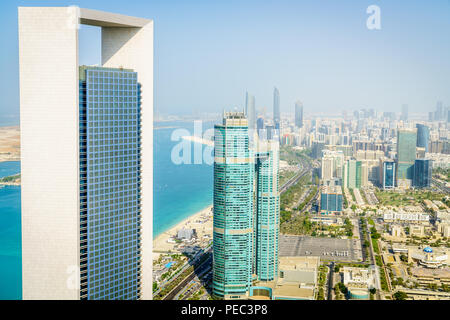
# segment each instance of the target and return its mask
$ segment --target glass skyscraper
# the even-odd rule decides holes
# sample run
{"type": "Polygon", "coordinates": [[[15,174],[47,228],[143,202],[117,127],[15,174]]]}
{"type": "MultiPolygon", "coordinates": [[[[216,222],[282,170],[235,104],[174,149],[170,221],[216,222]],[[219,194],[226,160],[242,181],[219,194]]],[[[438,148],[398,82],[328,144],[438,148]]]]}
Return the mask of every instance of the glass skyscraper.
{"type": "Polygon", "coordinates": [[[235,112],[225,113],[222,125],[215,125],[214,172],[214,186],[213,199],[214,203],[213,234],[213,294],[220,297],[238,298],[246,294],[251,286],[253,257],[253,197],[254,163],[253,156],[249,146],[248,122],[243,113],[235,112]]]}
{"type": "Polygon", "coordinates": [[[279,148],[279,143],[275,141],[258,141],[258,150],[255,154],[256,214],[255,224],[254,271],[259,281],[270,281],[276,279],[278,272],[278,254],[280,210],[280,200],[278,184],[279,148]]]}
{"type": "Polygon", "coordinates": [[[215,125],[214,193],[213,270],[213,295],[227,299],[239,299],[247,296],[254,280],[268,281],[276,279],[278,272],[278,246],[280,203],[278,187],[279,141],[256,139],[254,146],[250,146],[248,124],[243,112],[224,113],[223,125],[215,125]]]}
{"type": "Polygon", "coordinates": [[[390,189],[395,188],[395,181],[396,165],[394,161],[383,161],[382,166],[382,185],[383,189],[390,189]]]}
{"type": "Polygon", "coordinates": [[[429,127],[422,124],[416,124],[417,132],[417,147],[425,148],[425,152],[428,152],[429,150],[429,142],[430,132],[429,127]]]}
{"type": "Polygon", "coordinates": [[[416,161],[415,159],[414,172],[414,187],[421,188],[426,188],[430,187],[432,178],[432,160],[426,159],[417,159],[416,161]]]}
{"type": "Polygon", "coordinates": [[[276,130],[280,130],[280,123],[281,119],[280,114],[280,98],[279,91],[275,86],[274,90],[273,101],[273,114],[274,126],[276,130]]]}
{"type": "Polygon", "coordinates": [[[247,117],[249,130],[255,129],[256,124],[256,120],[255,101],[255,96],[252,95],[247,92],[246,93],[245,113],[247,117]]]}
{"type": "Polygon", "coordinates": [[[302,128],[303,126],[303,106],[302,102],[298,101],[295,104],[295,126],[299,128],[302,128]]]}
{"type": "Polygon", "coordinates": [[[127,69],[123,69],[82,66],[79,72],[80,103],[79,107],[80,117],[80,289],[80,299],[140,299],[141,238],[140,240],[141,218],[140,193],[141,189],[140,158],[140,86],[137,80],[137,73],[127,69]]]}
{"type": "Polygon", "coordinates": [[[416,158],[417,133],[417,129],[399,129],[397,135],[397,180],[399,184],[401,180],[412,180],[414,175],[414,162],[416,158]]]}

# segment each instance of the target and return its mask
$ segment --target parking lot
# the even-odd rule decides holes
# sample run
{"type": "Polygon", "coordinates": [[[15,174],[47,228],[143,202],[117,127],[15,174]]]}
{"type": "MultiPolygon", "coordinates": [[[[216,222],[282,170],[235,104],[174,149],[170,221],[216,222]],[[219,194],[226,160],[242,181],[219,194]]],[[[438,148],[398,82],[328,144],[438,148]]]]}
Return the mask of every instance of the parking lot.
{"type": "Polygon", "coordinates": [[[361,244],[359,240],[355,239],[347,239],[325,238],[290,235],[280,235],[279,252],[280,256],[319,256],[322,260],[345,261],[361,261],[362,259],[361,244]]]}

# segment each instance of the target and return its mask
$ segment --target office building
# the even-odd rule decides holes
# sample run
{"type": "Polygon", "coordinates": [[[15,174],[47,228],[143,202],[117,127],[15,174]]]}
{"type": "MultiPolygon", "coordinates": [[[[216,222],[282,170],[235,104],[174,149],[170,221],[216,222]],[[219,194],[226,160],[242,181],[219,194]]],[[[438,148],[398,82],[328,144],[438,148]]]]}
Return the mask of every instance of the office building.
{"type": "Polygon", "coordinates": [[[253,228],[254,220],[253,214],[254,210],[253,195],[254,173],[255,166],[253,154],[249,147],[249,140],[248,123],[243,113],[235,112],[224,113],[223,123],[215,126],[214,171],[214,186],[213,199],[214,203],[213,260],[213,294],[220,297],[235,299],[245,296],[251,286],[253,262],[253,243],[254,239],[253,228]]]}
{"type": "Polygon", "coordinates": [[[295,104],[295,126],[299,128],[302,128],[303,126],[303,106],[302,102],[298,101],[295,104]]]}
{"type": "Polygon", "coordinates": [[[343,186],[350,189],[358,188],[358,190],[361,186],[362,167],[362,163],[361,161],[353,160],[347,160],[347,161],[344,166],[343,186]]]}
{"type": "Polygon", "coordinates": [[[274,126],[276,130],[280,130],[280,124],[281,120],[280,111],[280,98],[279,91],[275,86],[274,90],[273,99],[273,116],[274,126]]]}
{"type": "Polygon", "coordinates": [[[401,117],[400,115],[400,120],[405,121],[409,120],[408,119],[408,105],[404,104],[402,106],[401,117]]]}
{"type": "Polygon", "coordinates": [[[245,113],[245,114],[248,120],[248,124],[249,130],[252,130],[256,128],[256,120],[255,101],[255,97],[247,92],[246,93],[245,113]]]}
{"type": "Polygon", "coordinates": [[[417,131],[417,147],[424,148],[426,153],[428,153],[429,149],[430,133],[429,127],[426,126],[422,124],[418,124],[416,125],[417,131]]]}
{"type": "Polygon", "coordinates": [[[391,189],[395,188],[396,184],[396,164],[394,161],[390,160],[380,160],[381,167],[380,169],[381,177],[380,179],[382,188],[386,190],[387,189],[391,189]]]}
{"type": "Polygon", "coordinates": [[[224,113],[223,125],[215,125],[214,198],[213,281],[213,294],[226,299],[240,299],[248,297],[253,280],[268,281],[274,280],[278,273],[278,244],[280,209],[280,201],[278,187],[279,153],[279,142],[274,140],[267,140],[257,139],[253,145],[249,145],[247,121],[243,113],[236,112],[224,113]]]}
{"type": "Polygon", "coordinates": [[[254,230],[255,230],[254,261],[254,273],[260,281],[272,281],[277,277],[278,271],[278,250],[280,211],[280,200],[278,183],[279,149],[279,143],[275,141],[259,141],[255,155],[256,215],[254,230]]]}
{"type": "Polygon", "coordinates": [[[320,206],[320,210],[321,214],[338,214],[342,212],[343,206],[342,190],[340,186],[323,186],[321,191],[320,206]]]}
{"type": "Polygon", "coordinates": [[[22,201],[22,291],[24,299],[151,299],[152,295],[153,149],[153,24],[151,20],[73,7],[19,7],[20,94],[22,201]],[[78,23],[102,27],[102,67],[78,67],[78,23]]]}
{"type": "Polygon", "coordinates": [[[414,162],[416,158],[417,133],[417,129],[398,129],[397,138],[397,180],[398,186],[403,187],[407,187],[411,186],[414,173],[414,162]]]}
{"type": "Polygon", "coordinates": [[[414,171],[414,187],[419,188],[426,188],[430,187],[432,178],[432,160],[426,159],[417,159],[415,160],[414,171]]]}

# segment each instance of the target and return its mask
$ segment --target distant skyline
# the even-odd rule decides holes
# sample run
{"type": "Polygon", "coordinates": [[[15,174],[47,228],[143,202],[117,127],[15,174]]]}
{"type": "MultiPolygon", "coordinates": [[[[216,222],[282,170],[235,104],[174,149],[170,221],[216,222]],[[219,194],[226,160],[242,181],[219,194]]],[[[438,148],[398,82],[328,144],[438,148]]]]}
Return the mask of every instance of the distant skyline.
{"type": "MultiPolygon", "coordinates": [[[[19,111],[17,19],[17,6],[63,6],[72,5],[153,19],[155,24],[155,112],[167,114],[186,114],[206,112],[220,112],[224,109],[243,108],[245,104],[245,91],[252,92],[256,99],[256,109],[271,111],[273,106],[273,87],[279,88],[281,113],[294,113],[295,100],[303,101],[305,114],[321,112],[335,114],[340,111],[367,108],[400,113],[403,103],[408,105],[410,114],[435,111],[437,101],[443,101],[443,106],[450,106],[449,76],[450,72],[450,40],[450,0],[438,0],[428,2],[416,0],[382,1],[375,0],[365,1],[262,1],[143,1],[13,1],[0,2],[0,13],[2,28],[2,49],[0,53],[1,81],[0,123],[17,118],[19,111]],[[370,30],[366,28],[367,7],[374,4],[381,8],[381,30],[370,30]]],[[[100,47],[95,39],[100,39],[100,29],[82,26],[80,30],[80,64],[98,64],[100,60],[100,47]]]]}

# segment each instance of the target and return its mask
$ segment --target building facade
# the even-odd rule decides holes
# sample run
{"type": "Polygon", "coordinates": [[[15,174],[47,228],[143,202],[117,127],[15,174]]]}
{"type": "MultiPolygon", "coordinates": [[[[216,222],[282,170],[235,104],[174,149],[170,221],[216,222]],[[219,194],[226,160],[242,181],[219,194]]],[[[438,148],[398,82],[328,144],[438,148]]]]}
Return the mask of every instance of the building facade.
{"type": "Polygon", "coordinates": [[[399,187],[400,185],[411,186],[414,174],[414,162],[416,158],[417,133],[417,129],[399,129],[397,135],[397,180],[399,187]]]}
{"type": "Polygon", "coordinates": [[[416,125],[417,131],[417,147],[424,148],[426,153],[430,152],[429,151],[430,132],[429,127],[426,126],[422,124],[418,124],[416,125]]]}
{"type": "Polygon", "coordinates": [[[253,280],[272,281],[278,276],[278,253],[280,206],[280,202],[278,182],[279,158],[279,141],[257,139],[250,145],[247,120],[243,113],[236,112],[224,113],[223,125],[215,125],[214,197],[213,268],[213,295],[227,299],[240,299],[248,297],[253,280]]]}
{"type": "Polygon", "coordinates": [[[280,111],[280,98],[279,91],[275,86],[274,90],[273,99],[273,118],[275,130],[280,130],[280,124],[281,120],[280,111]]]}
{"type": "Polygon", "coordinates": [[[256,198],[255,200],[256,206],[255,232],[254,273],[260,281],[272,281],[277,277],[278,271],[278,251],[280,220],[280,201],[278,180],[279,152],[279,142],[271,141],[266,142],[258,142],[258,149],[255,155],[255,170],[256,198]]]}
{"type": "Polygon", "coordinates": [[[254,167],[254,160],[249,145],[248,123],[243,113],[231,112],[224,115],[223,124],[215,126],[214,171],[214,186],[213,199],[214,203],[213,260],[213,294],[220,297],[239,298],[243,296],[248,292],[252,278],[254,237],[253,230],[254,219],[253,214],[254,210],[253,201],[254,167]]]}
{"type": "Polygon", "coordinates": [[[426,159],[418,159],[415,161],[414,170],[414,187],[419,188],[428,188],[431,186],[432,174],[432,160],[426,159]]]}
{"type": "Polygon", "coordinates": [[[20,103],[22,197],[22,291],[24,299],[152,299],[153,148],[153,24],[151,20],[74,7],[19,7],[20,103]],[[78,24],[94,25],[102,29],[102,69],[78,68],[78,24]]]}
{"type": "Polygon", "coordinates": [[[303,126],[303,105],[301,101],[297,101],[295,104],[295,126],[299,128],[302,128],[303,126]]]}

